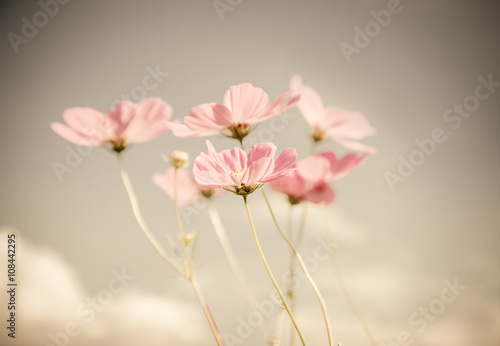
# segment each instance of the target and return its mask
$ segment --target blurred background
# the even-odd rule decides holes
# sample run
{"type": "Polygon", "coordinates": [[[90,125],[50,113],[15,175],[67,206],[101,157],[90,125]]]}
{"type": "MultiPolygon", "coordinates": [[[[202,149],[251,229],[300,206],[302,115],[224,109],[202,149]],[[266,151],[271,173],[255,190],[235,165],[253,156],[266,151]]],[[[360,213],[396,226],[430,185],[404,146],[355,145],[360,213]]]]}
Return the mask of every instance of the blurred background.
{"type": "MultiPolygon", "coordinates": [[[[104,112],[118,100],[158,96],[172,104],[175,118],[182,118],[199,103],[222,102],[223,93],[232,85],[247,82],[264,89],[272,99],[289,89],[290,76],[298,74],[323,97],[325,105],[362,111],[378,133],[362,142],[378,147],[378,154],[370,156],[365,166],[336,183],[337,201],[328,209],[335,231],[340,264],[348,286],[381,345],[467,346],[500,344],[499,160],[500,50],[498,7],[493,1],[377,1],[241,1],[121,1],[45,0],[37,1],[3,1],[1,7],[0,95],[2,107],[0,134],[1,207],[0,212],[0,320],[7,321],[7,234],[15,234],[17,241],[17,328],[15,340],[7,337],[6,322],[2,322],[0,345],[213,345],[212,336],[190,286],[162,261],[137,227],[112,154],[101,148],[83,150],[55,135],[48,124],[61,120],[64,109],[84,105],[104,112]],[[440,128],[446,138],[428,155],[415,154],[417,143],[431,137],[440,128]],[[418,163],[410,174],[400,167],[402,159],[418,163]],[[476,90],[483,79],[483,86],[478,100],[476,90]],[[144,85],[145,77],[157,83],[144,85]]],[[[204,205],[183,210],[188,230],[200,232],[194,261],[200,282],[227,345],[265,345],[258,328],[248,327],[250,311],[214,234],[204,205]]],[[[166,170],[161,154],[182,148],[193,157],[206,150],[205,138],[177,139],[170,133],[160,139],[132,147],[124,157],[147,223],[166,246],[165,232],[176,238],[172,200],[150,182],[152,174],[166,170]]],[[[273,290],[255,249],[241,199],[225,192],[215,202],[258,302],[269,301],[273,290]]],[[[354,346],[369,344],[333,277],[331,260],[318,260],[309,268],[323,293],[331,315],[335,344],[354,346]]],[[[253,141],[274,141],[280,150],[293,145],[302,159],[310,150],[307,124],[294,106],[281,116],[283,127],[274,131],[267,121],[255,130],[253,141]]],[[[253,194],[249,200],[263,247],[280,282],[288,267],[288,250],[275,230],[260,194],[253,194]]],[[[297,290],[297,318],[310,345],[326,345],[327,340],[317,301],[305,281],[297,290]]],[[[314,262],[314,251],[325,237],[321,208],[308,209],[308,229],[301,253],[314,262]]],[[[267,192],[283,226],[288,208],[284,197],[267,192]]],[[[237,144],[221,136],[210,138],[219,151],[237,144]]],[[[277,307],[262,322],[271,334],[277,307]]],[[[325,142],[320,148],[344,151],[333,142],[325,142]]],[[[300,208],[294,211],[295,224],[300,219],[300,208]]],[[[287,323],[283,343],[288,344],[287,323]]]]}

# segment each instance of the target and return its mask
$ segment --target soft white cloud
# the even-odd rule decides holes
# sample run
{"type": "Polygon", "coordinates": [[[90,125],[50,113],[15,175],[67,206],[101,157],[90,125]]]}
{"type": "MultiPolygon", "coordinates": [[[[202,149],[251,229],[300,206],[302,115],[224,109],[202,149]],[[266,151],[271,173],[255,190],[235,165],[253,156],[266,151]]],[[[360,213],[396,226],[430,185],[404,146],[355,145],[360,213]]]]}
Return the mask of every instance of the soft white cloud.
{"type": "MultiPolygon", "coordinates": [[[[79,279],[76,270],[59,254],[50,248],[32,243],[12,229],[2,228],[0,232],[1,244],[7,239],[7,234],[15,233],[18,250],[16,260],[17,266],[16,325],[17,323],[16,345],[70,345],[74,346],[95,345],[106,345],[135,346],[139,344],[156,345],[172,344],[177,345],[196,345],[210,337],[210,332],[195,301],[187,303],[164,296],[146,294],[133,285],[133,276],[121,267],[110,273],[108,282],[104,283],[102,289],[96,292],[89,292],[79,279]],[[128,275],[120,281],[117,277],[123,273],[128,275]]],[[[5,345],[12,344],[12,340],[3,331],[0,335],[0,344],[5,345]]],[[[0,294],[0,306],[5,307],[8,299],[7,294],[0,294]]],[[[6,269],[2,265],[1,273],[5,287],[6,269]]],[[[5,246],[2,246],[1,255],[5,259],[5,246]]]]}

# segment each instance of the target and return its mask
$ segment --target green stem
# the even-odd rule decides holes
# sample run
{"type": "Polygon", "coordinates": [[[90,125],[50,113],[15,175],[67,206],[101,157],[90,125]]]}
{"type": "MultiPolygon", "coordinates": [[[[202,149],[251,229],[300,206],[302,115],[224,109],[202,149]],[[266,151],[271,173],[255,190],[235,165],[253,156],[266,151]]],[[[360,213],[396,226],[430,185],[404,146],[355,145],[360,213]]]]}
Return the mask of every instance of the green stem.
{"type": "Polygon", "coordinates": [[[285,308],[288,313],[293,324],[300,338],[303,345],[306,345],[304,338],[293,315],[293,314],[288,305],[285,298],[276,281],[267,262],[267,261],[260,245],[253,221],[248,204],[247,200],[247,196],[243,196],[244,202],[250,225],[252,232],[253,237],[258,251],[267,273],[274,286],[280,297],[285,308]]]}
{"type": "Polygon", "coordinates": [[[336,254],[336,250],[334,246],[333,247],[334,242],[333,229],[330,218],[328,214],[328,210],[325,205],[324,211],[324,215],[325,223],[327,234],[328,242],[330,245],[332,251],[332,255],[331,257],[335,275],[341,289],[351,309],[355,315],[362,327],[372,346],[377,346],[378,344],[368,324],[351,295],[345,283],[338,261],[336,254]]]}
{"type": "Polygon", "coordinates": [[[261,188],[263,195],[267,205],[277,229],[282,237],[288,245],[299,263],[307,279],[314,291],[317,297],[321,307],[324,318],[328,336],[329,344],[331,346],[333,345],[333,341],[332,336],[330,324],[326,307],[326,305],[318,288],[314,281],[310,275],[300,255],[293,245],[283,232],[280,227],[275,216],[267,197],[263,188],[261,188]]]}

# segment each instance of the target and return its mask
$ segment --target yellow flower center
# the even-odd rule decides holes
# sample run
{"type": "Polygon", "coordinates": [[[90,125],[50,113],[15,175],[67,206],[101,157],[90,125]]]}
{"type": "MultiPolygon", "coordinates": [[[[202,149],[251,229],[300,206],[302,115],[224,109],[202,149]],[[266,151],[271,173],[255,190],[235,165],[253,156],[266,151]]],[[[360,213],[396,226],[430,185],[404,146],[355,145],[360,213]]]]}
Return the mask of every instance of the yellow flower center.
{"type": "Polygon", "coordinates": [[[236,177],[241,180],[246,170],[245,170],[241,168],[233,172],[230,172],[230,174],[235,176],[236,177]]]}

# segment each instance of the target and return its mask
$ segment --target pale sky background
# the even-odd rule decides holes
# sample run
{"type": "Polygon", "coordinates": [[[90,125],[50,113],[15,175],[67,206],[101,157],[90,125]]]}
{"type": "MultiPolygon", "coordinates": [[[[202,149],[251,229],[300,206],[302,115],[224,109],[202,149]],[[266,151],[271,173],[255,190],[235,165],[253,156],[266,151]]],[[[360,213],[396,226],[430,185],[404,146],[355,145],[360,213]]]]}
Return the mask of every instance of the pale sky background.
{"type": "MultiPolygon", "coordinates": [[[[70,320],[79,325],[79,334],[69,339],[69,345],[213,345],[212,336],[190,287],[161,260],[135,224],[113,155],[101,148],[92,148],[72,170],[58,178],[52,166],[57,162],[66,165],[67,152],[76,148],[51,131],[50,122],[61,121],[64,109],[84,105],[104,112],[121,96],[139,88],[150,69],[163,71],[162,79],[146,96],[160,96],[174,107],[174,118],[181,118],[199,103],[219,102],[230,85],[248,82],[264,89],[272,100],[289,88],[290,77],[297,73],[322,95],[325,105],[362,111],[378,133],[364,142],[379,148],[366,165],[336,184],[337,199],[330,211],[339,246],[338,254],[347,283],[381,345],[406,345],[395,341],[409,333],[413,345],[436,346],[500,345],[500,234],[499,89],[495,89],[455,130],[442,114],[474,93],[481,76],[500,82],[499,8],[491,1],[401,1],[399,13],[348,62],[339,45],[344,42],[353,46],[357,27],[364,31],[373,14],[387,8],[389,1],[243,1],[219,17],[211,1],[71,1],[61,6],[36,33],[14,49],[8,33],[22,35],[23,21],[44,20],[37,1],[4,1],[0,8],[1,123],[0,134],[1,207],[0,212],[0,292],[6,291],[6,233],[15,233],[18,240],[18,319],[16,340],[8,339],[2,322],[0,345],[55,345],[49,335],[60,335],[70,320]],[[442,129],[447,139],[392,192],[384,174],[398,173],[399,157],[407,158],[418,148],[414,141],[429,138],[436,127],[442,129]],[[114,274],[123,270],[133,278],[92,318],[83,318],[76,312],[89,298],[102,297],[114,274]],[[456,279],[465,289],[421,330],[409,318],[423,308],[441,307],[441,291],[456,279]]],[[[235,334],[250,312],[218,243],[204,208],[186,226],[200,234],[195,261],[199,280],[222,334],[235,334]]],[[[160,155],[181,148],[194,157],[206,149],[204,138],[180,140],[170,135],[132,148],[124,156],[147,222],[164,244],[163,232],[176,235],[172,201],[150,181],[153,174],[167,168],[160,155]]],[[[272,288],[256,252],[241,199],[226,192],[215,202],[258,301],[268,301],[272,288]]],[[[369,345],[341,293],[328,260],[321,262],[311,271],[325,297],[332,320],[334,340],[346,346],[369,345]]],[[[278,278],[288,267],[288,252],[274,228],[259,193],[248,198],[263,245],[278,278]]],[[[255,138],[274,141],[280,150],[293,145],[302,159],[309,151],[307,125],[295,107],[285,112],[290,124],[269,136],[269,122],[259,125],[255,138]]],[[[326,336],[316,299],[304,281],[298,292],[297,315],[309,345],[326,345],[326,336]]],[[[303,256],[311,259],[324,227],[320,208],[310,208],[303,256]]],[[[285,224],[287,205],[281,196],[268,192],[281,223],[285,224]]],[[[238,344],[265,345],[258,330],[238,344]]],[[[216,136],[210,139],[219,151],[237,143],[216,136]]],[[[7,293],[0,293],[0,320],[7,320],[7,293]]],[[[273,330],[275,314],[264,320],[268,330],[273,330]]],[[[320,148],[344,151],[331,141],[320,148]]]]}

